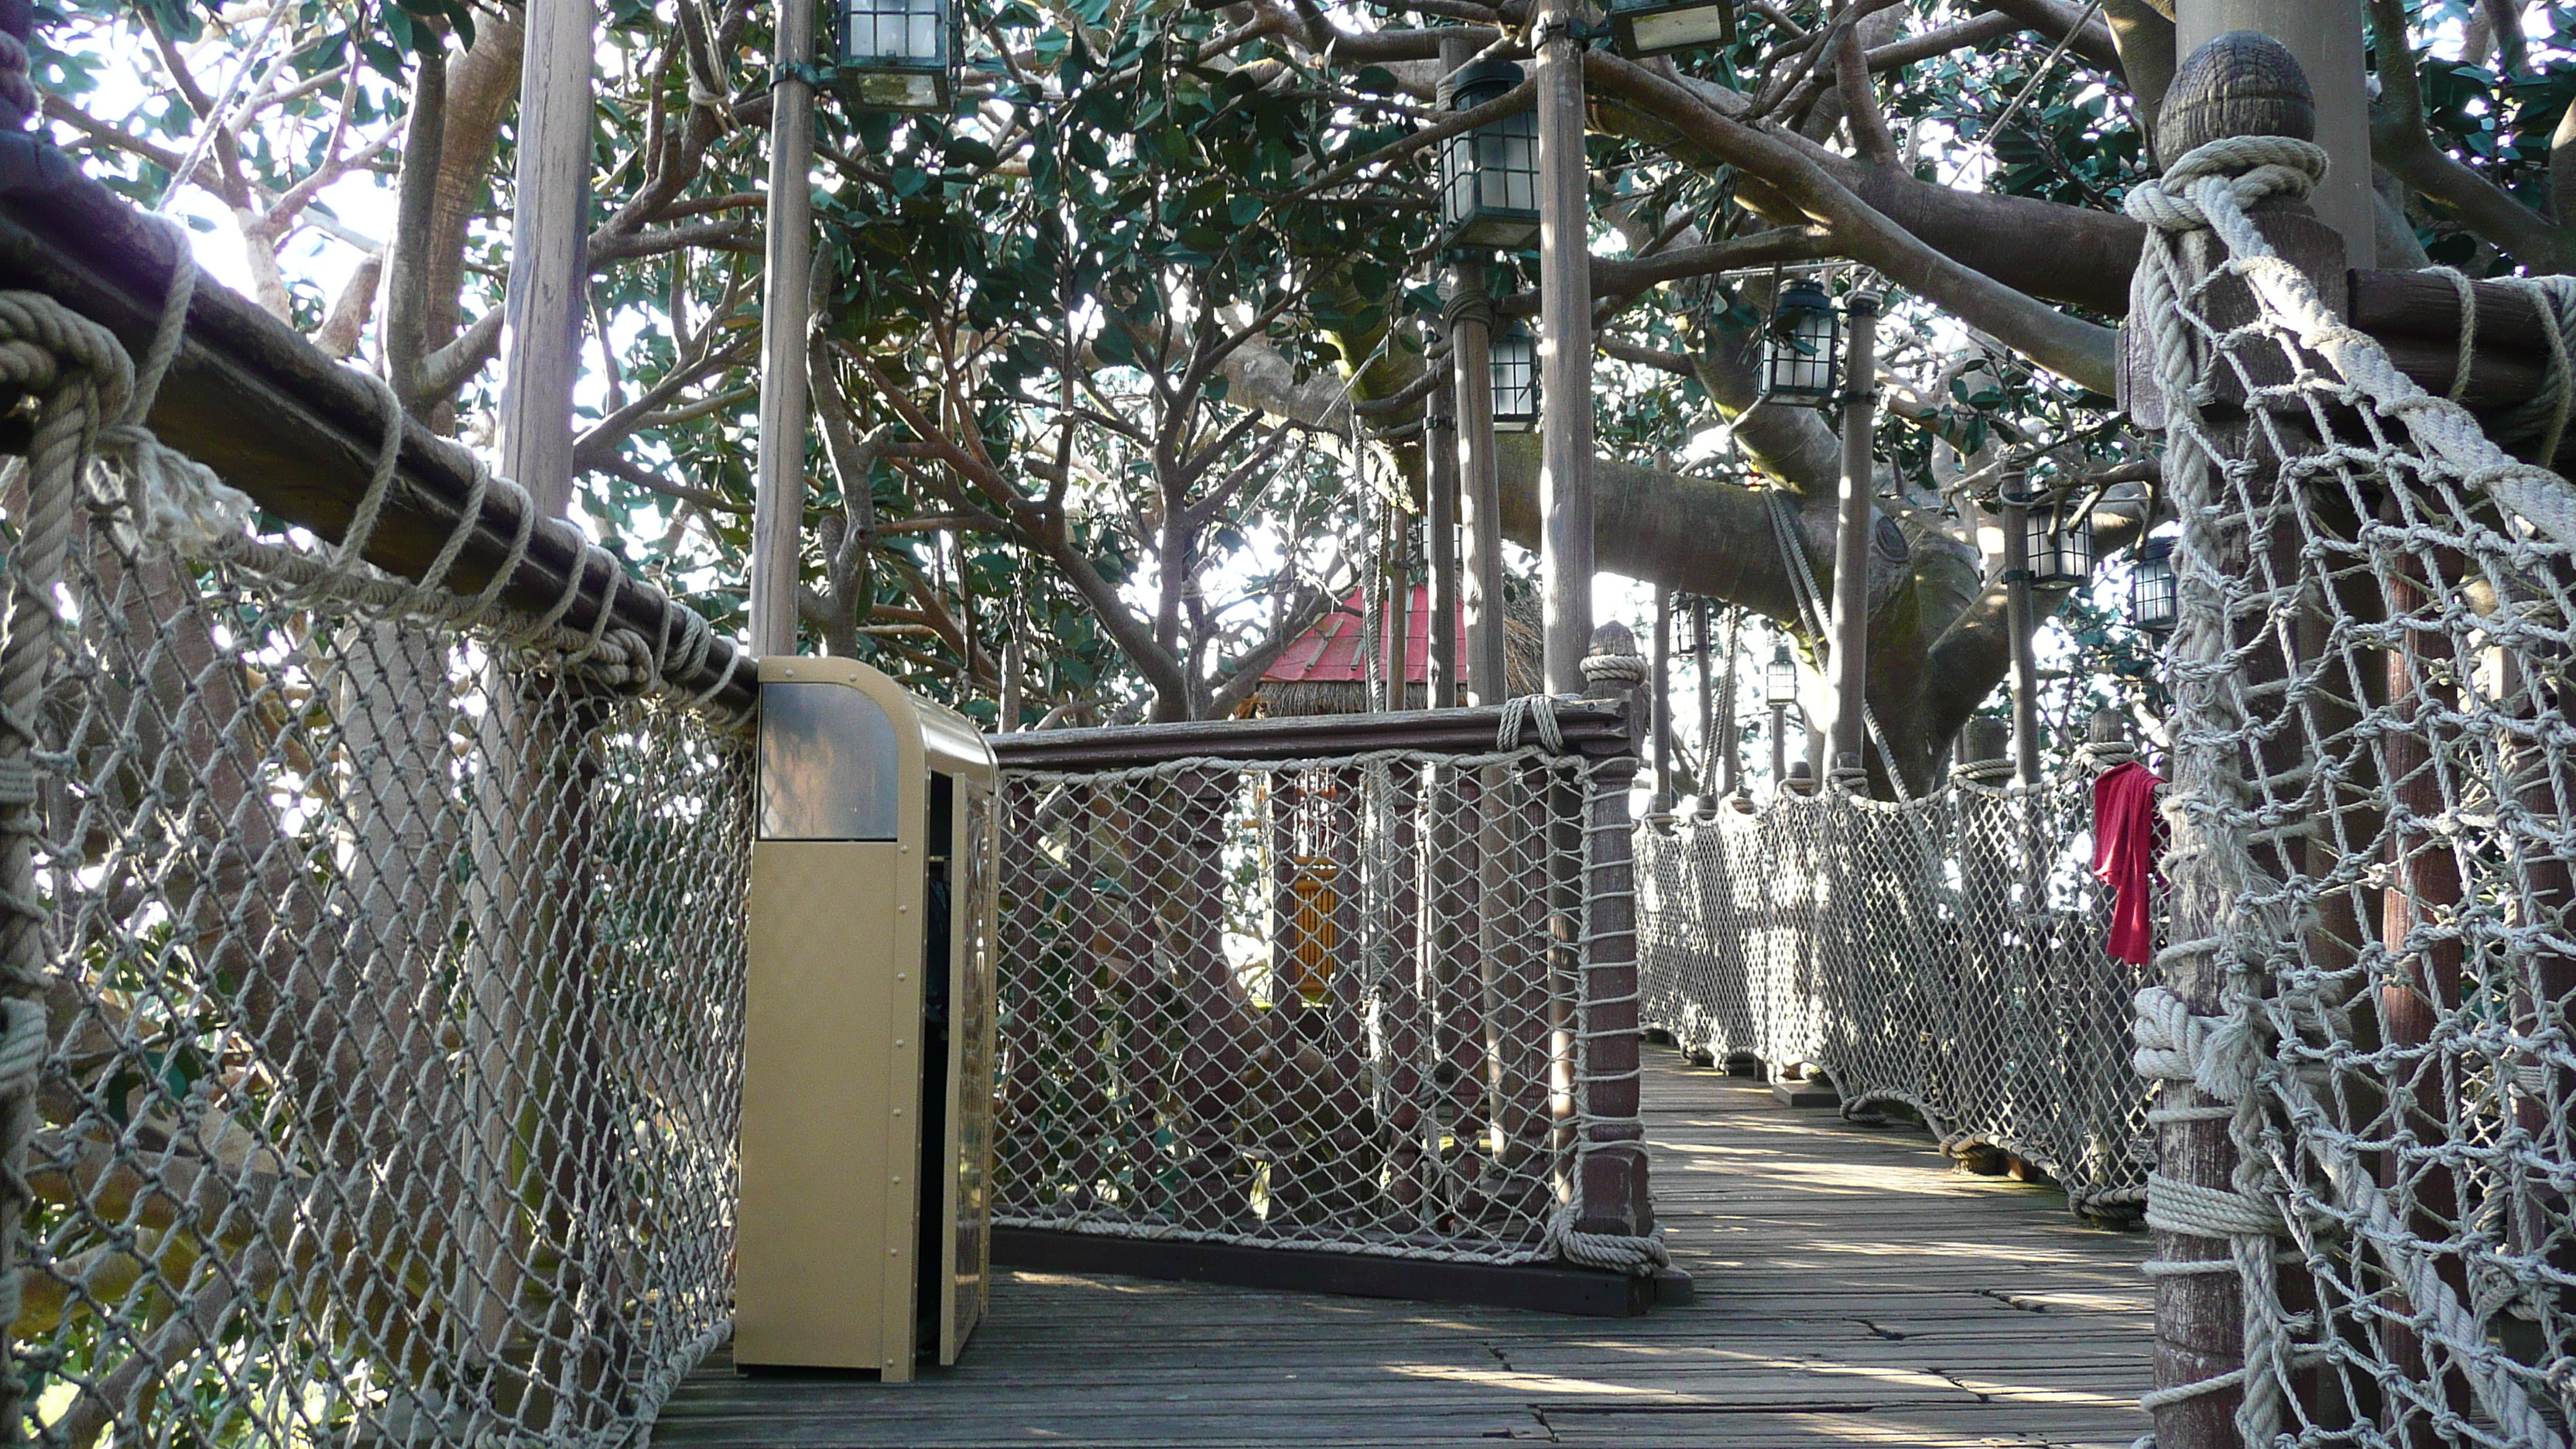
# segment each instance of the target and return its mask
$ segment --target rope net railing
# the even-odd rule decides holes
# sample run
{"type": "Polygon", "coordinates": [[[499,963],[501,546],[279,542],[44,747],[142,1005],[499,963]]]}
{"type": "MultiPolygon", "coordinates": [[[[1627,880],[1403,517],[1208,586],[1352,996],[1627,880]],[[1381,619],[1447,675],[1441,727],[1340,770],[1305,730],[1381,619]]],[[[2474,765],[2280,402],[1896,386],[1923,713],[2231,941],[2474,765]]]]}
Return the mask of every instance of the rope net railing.
{"type": "Polygon", "coordinates": [[[1283,762],[1200,758],[1126,769],[1005,771],[1001,927],[1001,1118],[995,1222],[1073,1232],[1498,1263],[1565,1260],[1642,1270],[1660,1259],[1660,1242],[1583,1232],[1583,1163],[1608,1119],[1591,1111],[1604,1006],[1589,985],[1602,903],[1600,806],[1615,791],[1621,838],[1630,761],[1521,748],[1466,755],[1392,749],[1283,762]]]}
{"type": "MultiPolygon", "coordinates": [[[[2407,381],[2373,340],[2340,322],[2286,252],[2319,226],[2298,201],[2323,171],[2323,152],[2301,140],[2224,138],[2185,153],[2129,203],[2150,233],[2132,304],[2163,417],[2165,481],[2180,519],[2181,624],[2164,661],[2172,696],[2172,941],[2137,1009],[2138,1068],[2158,1084],[2159,1161],[2149,1192],[2164,1336],[2206,1356],[2176,1359],[2148,1402],[2169,1445],[2214,1420],[2247,1444],[2564,1447],[2576,1395],[2576,730],[2570,730],[2569,664],[2576,659],[2576,488],[2492,441],[2538,434],[2544,459],[2565,423],[2569,378],[2561,345],[2538,421],[2480,417],[2407,381]]],[[[2555,329],[2568,282],[2526,282],[2555,329]]]]}
{"type": "Polygon", "coordinates": [[[1958,781],[1902,805],[1869,800],[1833,786],[1811,795],[1785,794],[1754,815],[1725,809],[1638,832],[1642,1022],[1719,1065],[1821,1069],[1850,1115],[1895,1102],[1913,1109],[1951,1152],[1985,1144],[2043,1167],[2086,1214],[2135,1217],[2144,1194],[2148,1095],[2130,1068],[2130,1000],[2150,974],[2106,953],[2110,893],[2089,869],[2089,777],[2081,773],[2033,792],[1958,781]]]}
{"type": "Polygon", "coordinates": [[[71,1446],[626,1445],[728,1325],[751,758],[738,726],[658,687],[667,653],[393,578],[354,560],[393,475],[388,460],[337,548],[255,519],[244,500],[140,431],[131,370],[112,337],[38,296],[0,293],[0,368],[40,399],[34,449],[0,478],[9,616],[0,656],[0,1014],[13,1270],[4,1287],[21,1413],[38,1442],[71,1446]]]}

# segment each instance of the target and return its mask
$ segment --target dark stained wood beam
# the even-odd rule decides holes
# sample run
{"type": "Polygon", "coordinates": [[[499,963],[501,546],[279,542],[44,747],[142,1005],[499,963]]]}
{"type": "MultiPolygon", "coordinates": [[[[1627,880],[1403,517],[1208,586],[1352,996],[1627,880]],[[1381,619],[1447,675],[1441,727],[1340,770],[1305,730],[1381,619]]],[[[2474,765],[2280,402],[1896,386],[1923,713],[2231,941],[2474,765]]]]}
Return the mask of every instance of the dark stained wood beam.
{"type": "MultiPolygon", "coordinates": [[[[337,542],[364,492],[392,417],[379,391],[246,299],[201,276],[189,310],[187,338],[145,421],[164,442],[207,464],[278,520],[337,542]]],[[[72,159],[31,134],[0,134],[0,288],[40,291],[111,330],[138,359],[150,345],[178,259],[173,240],[159,225],[79,172],[72,159]]],[[[392,573],[418,578],[465,515],[474,467],[468,450],[406,419],[401,424],[396,487],[364,556],[392,573]]],[[[593,627],[622,563],[564,519],[539,518],[521,564],[500,594],[505,603],[542,613],[570,590],[576,596],[562,623],[579,631],[593,627]]],[[[489,495],[447,582],[462,592],[480,591],[504,562],[521,521],[518,503],[489,495]]],[[[685,607],[630,575],[618,583],[608,607],[611,628],[631,629],[648,641],[681,639],[685,607]]],[[[670,681],[683,690],[704,690],[723,678],[737,650],[718,636],[701,666],[670,681]]],[[[747,708],[757,696],[746,667],[715,698],[726,707],[747,708]]]]}

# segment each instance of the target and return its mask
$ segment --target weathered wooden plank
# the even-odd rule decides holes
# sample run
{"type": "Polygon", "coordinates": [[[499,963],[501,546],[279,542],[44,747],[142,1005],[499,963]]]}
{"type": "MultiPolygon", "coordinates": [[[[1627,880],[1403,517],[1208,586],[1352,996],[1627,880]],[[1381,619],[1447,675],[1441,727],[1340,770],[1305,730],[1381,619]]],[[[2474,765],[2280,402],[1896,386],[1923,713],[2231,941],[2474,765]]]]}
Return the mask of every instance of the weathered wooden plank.
{"type": "Polygon", "coordinates": [[[1955,1172],[1924,1137],[1772,1106],[1763,1084],[1676,1069],[1658,1052],[1648,1061],[1646,1137],[1657,1158],[1659,1216],[1702,1298],[1637,1320],[1606,1321],[1054,1272],[1009,1273],[996,1285],[992,1316],[961,1364],[909,1386],[734,1379],[721,1357],[693,1376],[665,1412],[654,1444],[671,1448],[1056,1443],[1135,1445],[1422,1445],[1519,1440],[1749,1449],[1808,1443],[2126,1445],[2146,1424],[2133,1404],[2150,1379],[2151,1291],[2137,1271],[2144,1239],[2079,1225],[2054,1193],[1955,1172]]]}

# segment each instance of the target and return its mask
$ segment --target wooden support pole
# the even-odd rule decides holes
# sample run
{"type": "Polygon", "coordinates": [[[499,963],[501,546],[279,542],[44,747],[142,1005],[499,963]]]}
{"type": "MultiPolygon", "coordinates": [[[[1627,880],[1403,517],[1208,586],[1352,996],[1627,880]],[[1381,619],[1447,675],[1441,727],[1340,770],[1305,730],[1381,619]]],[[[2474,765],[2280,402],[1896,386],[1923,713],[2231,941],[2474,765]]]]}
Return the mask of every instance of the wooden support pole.
{"type": "Polygon", "coordinates": [[[1426,706],[1440,710],[1460,705],[1457,624],[1459,610],[1458,531],[1459,477],[1454,384],[1436,387],[1426,410],[1428,568],[1430,575],[1426,706]]]}
{"type": "Polygon", "coordinates": [[[1540,479],[1544,689],[1551,694],[1580,694],[1586,686],[1580,667],[1593,642],[1591,595],[1594,568],[1592,344],[1583,46],[1574,33],[1580,15],[1576,0],[1541,0],[1535,24],[1540,237],[1542,433],[1540,479]]]}
{"type": "MultiPolygon", "coordinates": [[[[580,877],[579,839],[570,828],[583,803],[553,769],[580,728],[562,700],[494,661],[484,671],[490,708],[482,722],[488,808],[476,812],[467,848],[477,864],[474,939],[466,969],[472,1003],[466,1047],[475,1066],[473,1204],[463,1230],[471,1282],[459,1294],[475,1355],[497,1360],[510,1353],[509,1335],[524,1289],[526,1250],[517,1207],[529,1184],[549,1176],[552,1162],[514,1160],[527,1101],[543,1097],[552,1065],[530,1040],[551,999],[548,982],[533,980],[549,961],[579,958],[572,935],[554,939],[544,928],[563,919],[564,900],[543,882],[580,877]]],[[[592,127],[593,12],[589,0],[531,0],[526,11],[498,444],[501,471],[522,485],[542,518],[567,514],[572,494],[572,411],[586,293],[592,127]]],[[[533,1411],[523,1399],[503,1404],[505,1415],[533,1411]]]]}
{"type": "MultiPolygon", "coordinates": [[[[1701,709],[1702,766],[1704,774],[1713,768],[1717,773],[1716,793],[1720,798],[1735,799],[1742,791],[1742,759],[1736,724],[1737,692],[1741,646],[1741,611],[1731,607],[1727,612],[1727,638],[1723,670],[1711,699],[1710,632],[1713,620],[1706,597],[1694,597],[1695,634],[1701,709]]],[[[1703,792],[1710,788],[1704,779],[1703,792]]]]}
{"type": "Polygon", "coordinates": [[[1839,768],[1864,758],[1870,543],[1875,524],[1873,450],[1875,411],[1874,353],[1878,297],[1859,291],[1847,303],[1849,326],[1845,394],[1841,425],[1842,460],[1838,491],[1837,524],[1830,622],[1833,680],[1828,759],[1839,768]]]}
{"type": "Polygon", "coordinates": [[[593,11],[589,0],[531,0],[526,11],[509,277],[503,342],[504,378],[498,425],[500,471],[528,491],[543,517],[566,514],[572,493],[573,402],[586,297],[593,100],[593,11]]]}
{"type": "Polygon", "coordinates": [[[813,87],[799,70],[810,67],[814,53],[815,7],[807,0],[784,0],[774,11],[780,68],[773,90],[762,323],[762,369],[750,587],[750,650],[756,655],[795,653],[798,639],[797,596],[801,543],[809,404],[806,352],[811,296],[811,164],[813,145],[813,87]]]}
{"type": "MultiPolygon", "coordinates": [[[[2225,620],[2186,619],[2183,627],[2222,626],[2236,655],[2233,697],[2254,702],[2251,723],[2274,724],[2263,712],[2283,709],[2303,641],[2284,637],[2271,620],[2268,588],[2303,575],[2297,510],[2281,497],[2288,486],[2267,436],[2276,431],[2297,447],[2303,418],[2294,403],[2261,427],[2243,411],[2243,391],[2226,379],[2203,421],[2255,526],[2226,530],[2203,562],[2216,574],[2246,581],[2248,594],[2225,620]]],[[[2196,1271],[2193,1265],[2231,1262],[2234,1248],[2225,1238],[2159,1227],[2153,1234],[2156,1258],[2177,1267],[2156,1277],[2156,1386],[2184,1390],[2155,1410],[2155,1439],[2169,1449],[2237,1449],[2245,1442],[2234,1419],[2244,1396],[2234,1377],[2274,1371],[2272,1364],[2246,1364],[2242,1290],[2236,1268],[2196,1271]]],[[[2177,72],[2158,120],[2159,154],[2176,157],[2214,139],[2252,135],[2312,136],[2311,95],[2297,63],[2281,44],[2239,31],[2220,35],[2189,55],[2177,72]]],[[[2232,1192],[2239,1156],[2226,1119],[2233,1106],[2186,1082],[2167,1082],[2158,1100],[2169,1116],[2157,1127],[2156,1172],[2167,1181],[2232,1192]]],[[[2305,201],[2276,196],[2257,203],[2249,213],[2280,255],[2322,284],[2338,280],[2344,241],[2305,201]]],[[[2226,1015],[2227,966],[2214,948],[2178,946],[2161,957],[2168,989],[2197,1017],[2226,1015]]],[[[2298,721],[2235,747],[2234,766],[2249,778],[2275,778],[2316,766],[2316,740],[2298,721]]],[[[2234,909],[2207,889],[2178,880],[2169,935],[2175,943],[2206,941],[2222,932],[2211,912],[2234,909]]],[[[2199,304],[2212,323],[2223,327],[2253,321],[2257,310],[2240,279],[2220,278],[2199,304]]],[[[2305,842],[2292,834],[2244,845],[2258,871],[2283,881],[2298,875],[2305,842]]],[[[2297,1312],[2313,1291],[2296,1265],[2282,1265],[2273,1288],[2285,1311],[2297,1312]]],[[[2312,936],[2301,948],[2315,960],[2324,948],[2312,936]]],[[[2177,857],[2188,859],[2193,845],[2178,837],[2177,857]]]]}
{"type": "MultiPolygon", "coordinates": [[[[1582,1080],[1573,1083],[1588,1148],[1578,1159],[1579,1230],[1638,1237],[1653,1231],[1654,1219],[1640,1122],[1639,1019],[1633,832],[1628,801],[1637,763],[1632,742],[1629,751],[1599,760],[1599,774],[1577,814],[1587,875],[1579,884],[1588,906],[1582,951],[1583,1003],[1580,1019],[1582,1080]]],[[[1615,621],[1598,629],[1587,652],[1610,657],[1635,654],[1633,635],[1615,621]]],[[[1586,685],[1588,698],[1625,699],[1631,720],[1646,703],[1638,686],[1614,677],[1586,685]]]]}
{"type": "Polygon", "coordinates": [[[1460,492],[1461,574],[1459,587],[1469,649],[1463,679],[1469,705],[1490,706],[1502,704],[1512,693],[1507,673],[1508,630],[1502,590],[1501,511],[1490,363],[1491,308],[1482,264],[1461,262],[1454,267],[1451,299],[1460,492]]]}
{"type": "Polygon", "coordinates": [[[2031,595],[2027,533],[2026,476],[2016,471],[2005,476],[2001,489],[2004,575],[2006,590],[2016,779],[2025,786],[2036,787],[2041,776],[2037,722],[2037,683],[2033,635],[2036,625],[2031,595]]]}

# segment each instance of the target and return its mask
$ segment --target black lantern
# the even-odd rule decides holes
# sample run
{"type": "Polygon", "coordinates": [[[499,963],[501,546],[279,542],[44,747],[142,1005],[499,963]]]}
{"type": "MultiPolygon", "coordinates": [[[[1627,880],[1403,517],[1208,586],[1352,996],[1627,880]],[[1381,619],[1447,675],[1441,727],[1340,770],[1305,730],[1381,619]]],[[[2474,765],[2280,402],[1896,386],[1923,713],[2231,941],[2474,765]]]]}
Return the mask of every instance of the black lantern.
{"type": "Polygon", "coordinates": [[[1536,339],[1525,322],[1515,318],[1492,335],[1489,347],[1493,424],[1497,431],[1525,432],[1537,427],[1540,410],[1540,379],[1536,339]]]}
{"type": "Polygon", "coordinates": [[[852,106],[868,111],[935,111],[947,108],[952,101],[955,31],[949,0],[842,0],[838,75],[852,106]]]}
{"type": "Polygon", "coordinates": [[[2132,577],[2130,598],[2132,622],[2142,630],[2160,636],[2171,633],[2179,625],[2178,584],[2171,557],[2174,541],[2171,537],[2150,538],[2140,548],[2132,577]]]}
{"type": "Polygon", "coordinates": [[[2093,562],[2093,539],[2089,516],[2078,514],[2073,506],[2056,507],[2036,503],[2025,510],[2025,531],[2029,581],[2035,585],[2079,586],[2089,581],[2093,562]]]}
{"type": "Polygon", "coordinates": [[[1737,37],[1733,0],[1612,0],[1609,17],[1617,50],[1632,58],[1645,58],[1688,49],[1731,43],[1737,37]]]}
{"type": "MultiPolygon", "coordinates": [[[[1446,140],[1439,159],[1442,245],[1516,251],[1535,246],[1539,232],[1536,112],[1534,105],[1446,140]]],[[[1452,112],[1466,111],[1496,99],[1522,84],[1521,67],[1506,61],[1484,61],[1463,67],[1450,78],[1452,112]]]]}
{"type": "Polygon", "coordinates": [[[1812,279],[1801,278],[1777,289],[1766,345],[1765,396],[1800,405],[1821,406],[1830,402],[1835,394],[1839,344],[1839,317],[1824,288],[1812,279]]]}
{"type": "Polygon", "coordinates": [[[1677,655],[1691,655],[1698,651],[1697,623],[1701,612],[1692,607],[1691,595],[1675,593],[1668,598],[1672,652],[1677,655]]]}
{"type": "Polygon", "coordinates": [[[1798,670],[1786,642],[1777,646],[1773,660],[1764,668],[1765,704],[1775,707],[1786,707],[1796,703],[1798,692],[1798,670]]]}

